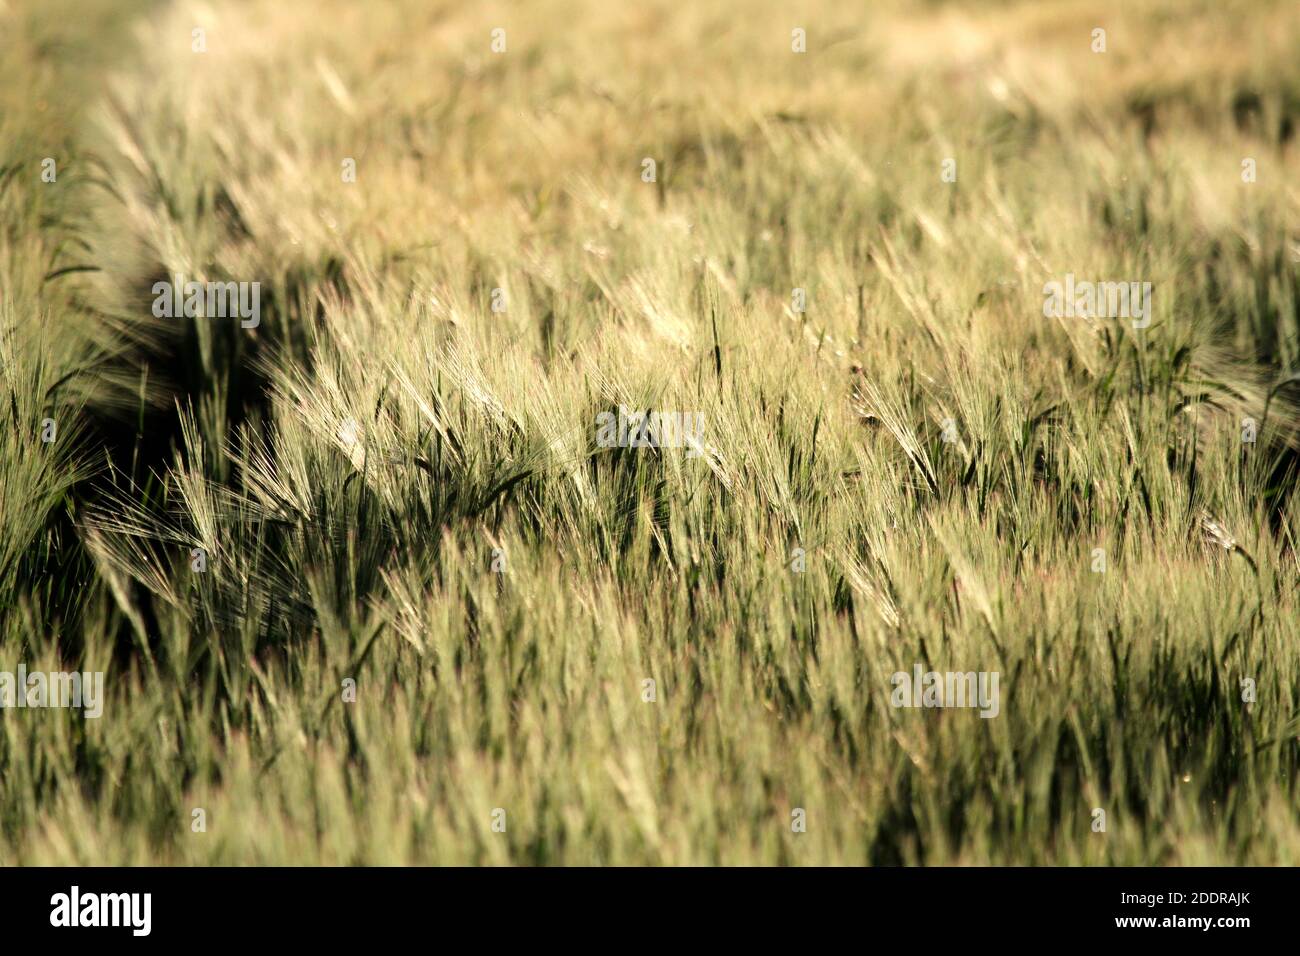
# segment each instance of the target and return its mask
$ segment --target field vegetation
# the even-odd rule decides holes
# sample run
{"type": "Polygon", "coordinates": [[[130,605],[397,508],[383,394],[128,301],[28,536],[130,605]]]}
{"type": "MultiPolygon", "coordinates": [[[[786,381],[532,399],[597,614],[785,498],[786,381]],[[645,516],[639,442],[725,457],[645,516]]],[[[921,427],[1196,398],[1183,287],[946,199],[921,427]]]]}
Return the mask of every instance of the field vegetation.
{"type": "Polygon", "coordinates": [[[1300,8],[1283,0],[806,3],[396,2],[0,0],[0,669],[104,671],[104,716],[54,709],[0,710],[0,862],[27,864],[1300,864],[1300,498],[1296,497],[1300,423],[1300,8]],[[1044,316],[1045,283],[1077,279],[1151,283],[1151,320],[1044,316]],[[998,673],[999,712],[890,706],[896,671],[998,673]],[[260,320],[154,315],[155,288],[182,280],[260,284],[260,320]],[[699,415],[703,437],[695,447],[605,447],[597,417],[622,408],[699,415]]]}

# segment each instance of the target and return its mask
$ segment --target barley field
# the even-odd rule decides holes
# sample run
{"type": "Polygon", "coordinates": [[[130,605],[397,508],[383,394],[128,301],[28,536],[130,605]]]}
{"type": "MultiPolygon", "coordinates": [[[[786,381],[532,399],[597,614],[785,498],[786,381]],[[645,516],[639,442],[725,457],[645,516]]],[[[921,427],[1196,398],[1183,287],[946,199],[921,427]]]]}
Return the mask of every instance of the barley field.
{"type": "Polygon", "coordinates": [[[101,709],[42,706],[21,680],[0,698],[0,864],[892,865],[1300,865],[1300,58],[1300,7],[1288,0],[641,2],[0,0],[0,672],[103,674],[101,709]],[[929,674],[969,674],[978,702],[929,674]]]}

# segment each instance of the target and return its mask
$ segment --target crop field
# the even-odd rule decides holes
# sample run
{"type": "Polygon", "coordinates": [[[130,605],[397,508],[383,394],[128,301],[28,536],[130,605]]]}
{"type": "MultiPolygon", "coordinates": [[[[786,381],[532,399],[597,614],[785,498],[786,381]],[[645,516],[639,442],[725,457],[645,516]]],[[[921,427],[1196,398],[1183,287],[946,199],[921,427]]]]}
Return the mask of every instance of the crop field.
{"type": "Polygon", "coordinates": [[[1300,865],[1300,6],[1291,0],[593,2],[0,0],[0,863],[34,865],[1300,865]]]}

